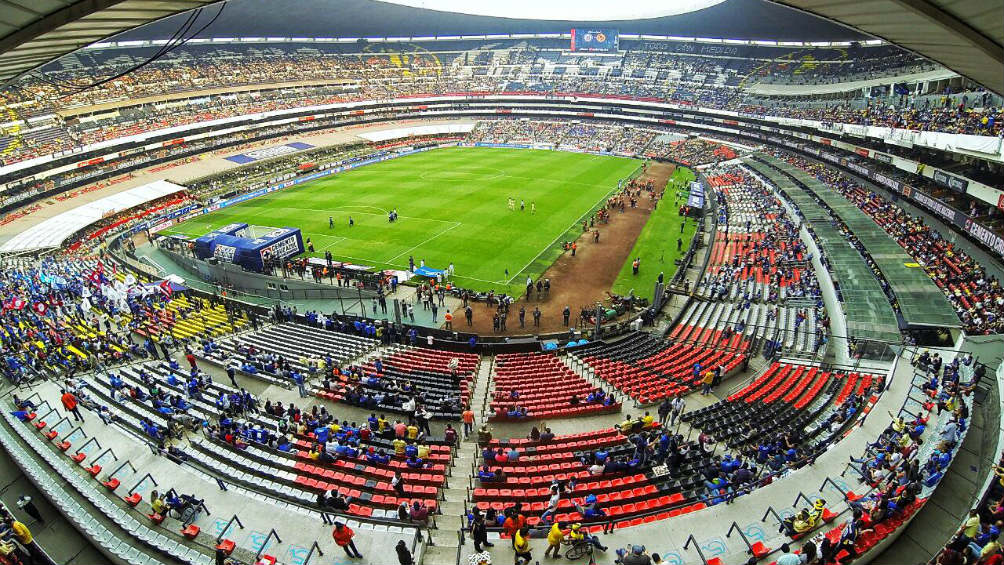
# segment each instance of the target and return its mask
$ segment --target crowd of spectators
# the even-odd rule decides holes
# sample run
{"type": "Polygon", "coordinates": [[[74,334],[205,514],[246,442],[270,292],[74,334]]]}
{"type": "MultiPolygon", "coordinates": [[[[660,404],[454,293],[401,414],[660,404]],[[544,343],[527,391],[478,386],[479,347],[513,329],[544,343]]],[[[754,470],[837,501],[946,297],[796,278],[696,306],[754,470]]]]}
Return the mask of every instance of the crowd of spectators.
{"type": "Polygon", "coordinates": [[[515,120],[485,120],[478,122],[467,138],[471,141],[478,142],[520,144],[536,144],[556,147],[563,146],[571,146],[589,151],[606,152],[617,152],[630,155],[638,155],[655,135],[654,131],[623,126],[559,121],[515,120]]]}
{"type": "Polygon", "coordinates": [[[736,155],[735,151],[726,145],[699,137],[689,137],[684,139],[657,139],[649,144],[645,152],[646,156],[666,158],[687,165],[700,165],[734,159],[736,155]]]}
{"type": "MultiPolygon", "coordinates": [[[[949,241],[919,217],[910,215],[898,205],[861,185],[833,168],[791,154],[779,153],[788,162],[812,174],[854,203],[902,246],[906,252],[916,260],[944,293],[955,309],[967,334],[991,334],[1004,332],[1004,293],[999,280],[956,244],[949,241]]],[[[868,259],[877,276],[881,276],[873,262],[868,259]]],[[[844,225],[842,229],[850,238],[850,233],[844,225]]],[[[888,290],[888,283],[883,280],[883,286],[888,290]]],[[[854,245],[863,251],[859,242],[854,245]]]]}
{"type": "Polygon", "coordinates": [[[803,61],[798,65],[781,60],[765,65],[749,59],[704,57],[657,51],[646,52],[644,47],[628,51],[616,63],[604,62],[607,72],[601,76],[595,63],[578,55],[565,63],[580,66],[577,73],[549,72],[541,62],[554,52],[538,51],[517,59],[530,61],[511,66],[512,58],[482,57],[492,51],[478,51],[477,57],[451,51],[407,56],[407,65],[389,53],[366,55],[323,54],[316,51],[229,52],[222,50],[197,56],[184,50],[99,86],[68,94],[57,85],[82,84],[125,70],[130,58],[99,62],[102,66],[86,70],[61,68],[49,71],[46,80],[28,77],[17,89],[3,93],[12,121],[45,114],[50,119],[42,126],[10,128],[0,140],[0,156],[7,164],[83,145],[162,128],[263,111],[363,99],[379,99],[423,93],[527,91],[600,94],[659,99],[739,111],[840,122],[999,136],[1001,119],[1000,108],[986,108],[986,96],[978,92],[959,107],[946,98],[944,103],[905,109],[877,104],[861,110],[842,105],[829,108],[804,108],[794,99],[777,100],[768,106],[746,103],[741,85],[764,75],[796,75],[789,67],[836,76],[852,76],[878,68],[901,68],[912,56],[905,55],[823,64],[803,61]],[[62,121],[48,101],[59,100],[59,109],[84,107],[196,91],[253,86],[257,89],[191,99],[185,104],[159,108],[152,104],[134,106],[119,115],[86,122],[62,121]],[[263,89],[279,83],[295,83],[299,86],[270,92],[263,89]]]}
{"type": "Polygon", "coordinates": [[[132,308],[157,299],[139,294],[122,299],[110,286],[113,274],[98,261],[75,258],[47,259],[40,262],[14,259],[5,261],[0,285],[3,289],[3,306],[0,312],[0,348],[4,361],[1,370],[10,382],[74,375],[79,372],[145,357],[146,353],[132,341],[126,318],[132,308]]]}
{"type": "MultiPolygon", "coordinates": [[[[799,225],[790,218],[780,200],[764,185],[750,176],[740,167],[734,164],[710,167],[704,170],[719,204],[719,229],[722,233],[717,240],[727,250],[714,262],[709,264],[709,270],[698,286],[712,298],[725,299],[735,296],[740,311],[747,311],[752,304],[762,302],[774,305],[767,313],[768,324],[779,318],[780,310],[791,299],[809,302],[813,305],[793,309],[794,329],[797,333],[804,324],[812,324],[813,350],[818,351],[829,338],[829,318],[826,313],[818,280],[811,265],[811,257],[799,235],[799,225]]],[[[740,321],[730,331],[741,333],[746,329],[740,321]]],[[[772,353],[775,347],[766,347],[772,353]]],[[[782,334],[781,338],[794,339],[782,334]]]]}

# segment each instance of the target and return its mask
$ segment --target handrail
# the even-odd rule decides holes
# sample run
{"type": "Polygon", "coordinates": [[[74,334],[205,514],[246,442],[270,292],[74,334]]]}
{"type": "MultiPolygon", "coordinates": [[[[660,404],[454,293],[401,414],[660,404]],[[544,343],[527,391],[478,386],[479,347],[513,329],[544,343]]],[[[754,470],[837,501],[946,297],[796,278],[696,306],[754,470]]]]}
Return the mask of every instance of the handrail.
{"type": "MultiPolygon", "coordinates": [[[[245,529],[237,514],[234,514],[222,529],[216,538],[216,543],[219,544],[229,532],[231,526],[235,521],[240,529],[245,529]]],[[[272,529],[270,535],[274,534],[276,530],[272,529]]],[[[277,540],[278,538],[277,534],[276,536],[277,540]]],[[[258,554],[255,555],[258,557],[258,554]]]]}
{"type": "Polygon", "coordinates": [[[324,554],[316,541],[314,541],[307,556],[303,562],[303,565],[309,565],[310,562],[316,550],[317,555],[323,556],[324,554]]]}
{"type": "Polygon", "coordinates": [[[708,562],[701,549],[699,543],[696,539],[693,534],[690,534],[687,539],[683,547],[683,550],[687,550],[690,544],[693,543],[704,565],[707,565],[708,562]]]}
{"type": "Polygon", "coordinates": [[[738,524],[736,521],[733,521],[729,529],[726,534],[726,538],[730,538],[732,531],[737,531],[739,535],[742,540],[746,545],[748,549],[747,553],[752,553],[752,545],[740,526],[738,524]]]}
{"type": "Polygon", "coordinates": [[[278,543],[282,543],[281,539],[278,535],[274,528],[269,530],[270,531],[255,554],[255,559],[258,560],[267,548],[269,540],[274,537],[278,543]]]}
{"type": "Polygon", "coordinates": [[[134,486],[127,490],[128,494],[132,495],[134,491],[138,488],[148,479],[153,482],[154,486],[159,486],[156,480],[148,473],[146,473],[138,480],[134,486]]]}

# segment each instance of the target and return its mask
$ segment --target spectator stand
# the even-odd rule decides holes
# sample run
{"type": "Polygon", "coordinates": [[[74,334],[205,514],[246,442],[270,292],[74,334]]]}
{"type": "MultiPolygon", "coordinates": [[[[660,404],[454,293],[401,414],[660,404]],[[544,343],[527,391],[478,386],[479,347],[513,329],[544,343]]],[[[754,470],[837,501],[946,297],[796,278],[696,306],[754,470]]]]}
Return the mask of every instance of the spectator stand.
{"type": "MultiPolygon", "coordinates": [[[[853,479],[839,474],[847,470],[848,455],[856,456],[863,444],[874,441],[889,424],[889,419],[874,416],[857,420],[840,435],[848,440],[822,445],[819,452],[779,472],[762,472],[752,484],[752,488],[737,492],[731,504],[713,504],[716,497],[706,497],[686,502],[691,511],[673,514],[671,523],[661,522],[670,517],[665,509],[654,510],[651,516],[643,512],[623,517],[601,519],[587,524],[595,534],[601,536],[604,544],[613,547],[642,543],[670,560],[674,554],[680,560],[698,559],[705,563],[743,563],[754,546],[765,555],[775,555],[783,542],[791,543],[796,548],[813,536],[823,534],[830,536],[839,535],[843,525],[833,527],[850,517],[852,502],[870,507],[874,489],[864,490],[851,486],[853,479]],[[770,532],[770,528],[776,528],[800,506],[809,506],[818,497],[827,498],[825,520],[797,540],[770,532]],[[793,486],[804,489],[807,485],[817,491],[793,492],[793,486]],[[735,525],[743,533],[737,535],[735,525]]],[[[916,370],[908,363],[914,352],[909,350],[886,375],[890,390],[875,399],[870,411],[874,413],[919,414],[919,404],[907,397],[921,398],[920,381],[912,382],[916,370]]],[[[860,553],[880,551],[916,514],[917,505],[911,505],[903,512],[895,514],[880,526],[872,525],[871,532],[864,532],[856,545],[860,553]]],[[[923,437],[934,436],[941,425],[932,413],[929,426],[923,437]]],[[[925,501],[934,487],[926,487],[916,498],[925,501]]],[[[922,459],[931,451],[922,451],[916,456],[922,459]]],[[[499,549],[493,549],[493,556],[498,557],[499,549]]],[[[932,450],[934,441],[925,441],[932,450]]],[[[530,510],[528,516],[536,515],[530,510]]]]}
{"type": "Polygon", "coordinates": [[[796,225],[778,199],[738,166],[728,165],[705,170],[719,205],[719,222],[706,273],[695,286],[695,296],[702,299],[682,314],[669,337],[676,342],[719,343],[724,332],[728,348],[749,348],[746,338],[753,342],[753,353],[765,342],[772,350],[781,349],[789,356],[819,357],[829,321],[821,299],[821,290],[813,268],[807,261],[805,246],[801,240],[796,225]]]}
{"type": "MultiPolygon", "coordinates": [[[[201,447],[202,441],[174,439],[170,421],[147,404],[135,402],[116,403],[108,397],[108,385],[99,377],[85,387],[93,400],[116,407],[116,424],[104,426],[99,418],[85,410],[85,421],[75,428],[65,418],[40,431],[55,431],[52,453],[59,453],[66,442],[70,444],[62,458],[68,459],[75,451],[86,452],[86,457],[69,463],[76,466],[85,480],[106,482],[107,492],[123,491],[126,513],[140,512],[148,506],[145,499],[151,488],[165,488],[171,484],[191,490],[204,499],[206,508],[194,522],[202,530],[194,536],[211,555],[217,545],[229,538],[236,546],[233,556],[245,563],[252,563],[259,537],[272,529],[261,522],[268,517],[268,524],[282,523],[285,527],[276,532],[285,543],[278,542],[266,552],[275,552],[282,558],[283,551],[305,549],[315,541],[304,539],[304,533],[317,531],[316,520],[334,521],[334,512],[318,512],[315,505],[316,491],[291,498],[292,488],[279,484],[286,481],[287,472],[268,473],[275,463],[239,466],[238,462],[249,454],[201,447]],[[153,438],[144,430],[142,420],[156,424],[167,444],[179,451],[166,451],[161,439],[153,438]],[[243,531],[225,527],[227,508],[237,509],[243,531]],[[297,531],[288,525],[302,523],[297,531]]],[[[357,530],[371,530],[364,540],[356,540],[363,552],[369,543],[379,544],[380,536],[404,534],[414,542],[415,530],[392,519],[372,518],[367,514],[351,512],[338,518],[357,530]]],[[[157,383],[167,389],[170,371],[153,363],[124,367],[117,372],[127,383],[139,384],[137,371],[142,368],[157,376],[157,383]]],[[[191,398],[192,406],[187,412],[198,420],[211,419],[212,404],[191,398]]],[[[169,518],[152,529],[170,538],[177,522],[169,518]]],[[[320,547],[324,554],[335,549],[326,536],[319,536],[320,547]]],[[[31,424],[13,421],[13,416],[8,416],[13,424],[40,435],[31,424]]],[[[147,517],[148,510],[133,520],[158,525],[156,520],[147,517]]],[[[210,563],[201,557],[193,562],[210,563]]]]}
{"type": "Polygon", "coordinates": [[[584,374],[609,384],[619,392],[632,398],[638,407],[652,405],[672,397],[686,394],[698,388],[703,373],[694,367],[719,371],[719,378],[724,379],[745,369],[747,356],[741,351],[701,344],[686,344],[678,348],[669,341],[656,338],[643,332],[633,332],[626,338],[611,342],[597,341],[574,350],[574,356],[584,374]]]}
{"type": "MultiPolygon", "coordinates": [[[[989,470],[978,492],[979,496],[976,504],[971,507],[976,509],[982,525],[992,522],[1000,515],[1000,501],[1004,496],[1004,487],[1001,483],[1001,471],[1004,467],[1004,426],[996,430],[997,440],[993,453],[997,455],[996,464],[992,462],[989,470]]],[[[937,553],[927,563],[938,563],[944,553],[952,546],[958,547],[958,535],[956,535],[937,553]]],[[[1001,390],[1001,383],[1004,383],[1004,362],[996,367],[995,376],[997,383],[997,390],[1001,390]]],[[[956,534],[964,529],[969,516],[964,514],[959,521],[959,525],[955,530],[956,534]]],[[[987,400],[993,400],[989,396],[987,400]]],[[[960,445],[964,442],[960,441],[960,445]]]]}
{"type": "Polygon", "coordinates": [[[261,328],[215,341],[197,351],[199,357],[224,368],[233,367],[242,375],[287,388],[293,387],[294,383],[286,373],[295,371],[308,380],[330,372],[329,361],[334,366],[341,366],[372,351],[376,346],[376,340],[334,332],[328,332],[299,323],[281,323],[271,324],[266,322],[261,328]],[[288,362],[289,368],[283,367],[288,362]]]}
{"type": "Polygon", "coordinates": [[[577,417],[605,413],[620,412],[621,402],[608,396],[605,390],[602,399],[596,399],[596,390],[603,390],[578,374],[560,357],[552,353],[514,353],[497,355],[494,364],[493,386],[488,407],[490,412],[489,419],[495,421],[516,421],[545,419],[559,417],[577,417]]]}

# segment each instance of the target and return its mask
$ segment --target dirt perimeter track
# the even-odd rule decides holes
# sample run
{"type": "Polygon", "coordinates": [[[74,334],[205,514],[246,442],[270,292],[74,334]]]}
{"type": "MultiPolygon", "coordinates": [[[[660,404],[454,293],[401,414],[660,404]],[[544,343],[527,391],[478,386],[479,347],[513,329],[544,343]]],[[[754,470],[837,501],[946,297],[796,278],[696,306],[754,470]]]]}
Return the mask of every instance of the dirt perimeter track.
{"type": "MultiPolygon", "coordinates": [[[[651,212],[652,202],[644,191],[637,208],[627,207],[624,213],[612,212],[610,223],[600,227],[600,242],[594,244],[590,233],[583,234],[578,238],[576,256],[572,257],[570,252],[565,252],[541,276],[551,280],[550,295],[540,300],[536,294],[527,302],[525,294],[510,310],[505,335],[520,335],[557,332],[567,329],[562,320],[562,310],[568,305],[572,312],[569,324],[574,325],[578,322],[581,308],[605,300],[644,226],[651,212]],[[540,328],[533,327],[532,310],[538,306],[542,312],[540,328]],[[526,328],[519,328],[518,312],[521,305],[526,307],[526,328]]],[[[457,330],[493,334],[492,322],[494,307],[473,303],[473,327],[467,327],[462,314],[457,316],[454,326],[457,330]]],[[[651,180],[660,193],[675,169],[675,165],[651,162],[640,181],[651,180]]],[[[638,278],[638,285],[655,284],[657,272],[643,273],[638,278]]]]}

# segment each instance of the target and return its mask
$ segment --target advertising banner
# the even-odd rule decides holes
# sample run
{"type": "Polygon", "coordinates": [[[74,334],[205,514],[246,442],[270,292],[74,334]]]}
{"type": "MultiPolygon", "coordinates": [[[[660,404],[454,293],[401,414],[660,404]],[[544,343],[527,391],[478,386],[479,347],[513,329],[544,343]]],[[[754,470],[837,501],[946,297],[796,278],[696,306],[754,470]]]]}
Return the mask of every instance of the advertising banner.
{"type": "Polygon", "coordinates": [[[935,170],[933,176],[934,182],[942,186],[956,191],[964,194],[969,184],[968,180],[951,175],[940,170],[935,170]]]}

